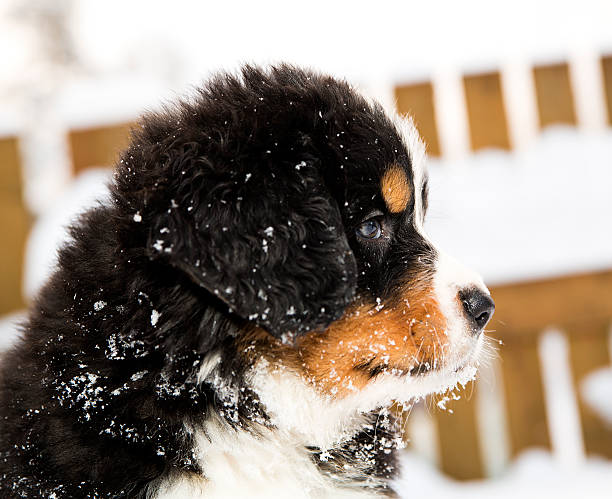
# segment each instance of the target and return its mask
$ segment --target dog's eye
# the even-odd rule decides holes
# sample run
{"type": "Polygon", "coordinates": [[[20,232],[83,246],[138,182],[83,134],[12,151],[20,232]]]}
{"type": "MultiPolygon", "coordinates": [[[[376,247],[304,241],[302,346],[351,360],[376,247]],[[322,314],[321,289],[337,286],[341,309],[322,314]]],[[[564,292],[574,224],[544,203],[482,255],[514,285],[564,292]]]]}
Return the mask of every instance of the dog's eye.
{"type": "Polygon", "coordinates": [[[372,218],[367,220],[357,227],[356,231],[357,235],[363,238],[370,239],[377,239],[381,237],[382,233],[382,229],[381,224],[377,219],[372,218]]]}

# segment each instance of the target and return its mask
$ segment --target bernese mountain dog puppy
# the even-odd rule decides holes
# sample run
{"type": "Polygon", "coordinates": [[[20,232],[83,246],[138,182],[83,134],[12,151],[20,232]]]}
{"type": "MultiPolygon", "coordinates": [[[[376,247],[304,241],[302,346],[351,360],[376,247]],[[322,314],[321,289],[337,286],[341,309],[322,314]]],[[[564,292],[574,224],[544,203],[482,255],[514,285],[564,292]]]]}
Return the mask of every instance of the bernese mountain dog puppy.
{"type": "Polygon", "coordinates": [[[285,65],[269,68],[245,67],[239,75],[218,74],[193,97],[142,118],[116,168],[109,201],[85,213],[71,231],[71,241],[60,250],[58,269],[33,304],[20,341],[3,359],[1,369],[0,496],[33,498],[348,497],[394,495],[390,482],[397,470],[395,450],[402,436],[388,408],[393,400],[409,401],[472,380],[485,342],[483,329],[493,313],[493,303],[481,279],[438,250],[423,231],[427,205],[427,175],[424,169],[424,148],[411,122],[388,115],[341,80],[285,65]]]}

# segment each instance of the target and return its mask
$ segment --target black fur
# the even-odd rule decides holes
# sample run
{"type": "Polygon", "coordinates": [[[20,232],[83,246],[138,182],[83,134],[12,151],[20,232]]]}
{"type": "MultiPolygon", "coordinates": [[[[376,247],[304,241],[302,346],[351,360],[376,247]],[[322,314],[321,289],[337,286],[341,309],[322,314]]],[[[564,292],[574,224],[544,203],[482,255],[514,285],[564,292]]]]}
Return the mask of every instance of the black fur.
{"type": "MultiPolygon", "coordinates": [[[[383,293],[401,269],[417,269],[417,260],[431,250],[416,233],[404,234],[401,248],[391,241],[383,251],[355,241],[354,228],[374,209],[386,210],[377,183],[388,164],[402,164],[410,176],[408,152],[381,109],[365,101],[341,81],[282,65],[267,71],[249,67],[238,77],[222,74],[211,81],[192,99],[143,118],[119,164],[111,188],[112,202],[89,211],[72,230],[72,241],[61,250],[58,269],[32,307],[19,344],[3,359],[1,384],[0,487],[1,497],[149,497],[162,478],[181,471],[202,472],[192,455],[192,439],[184,424],[196,426],[213,410],[239,429],[253,423],[268,424],[265,409],[242,380],[248,367],[235,345],[242,332],[253,323],[289,343],[305,331],[322,330],[341,315],[356,293],[383,293]],[[214,350],[220,352],[223,379],[239,389],[241,400],[228,402],[212,385],[197,383],[196,374],[205,355],[214,350]]],[[[387,453],[379,454],[374,465],[378,474],[390,473],[387,453]]],[[[387,223],[397,225],[405,215],[389,215],[387,223]]],[[[337,451],[355,457],[358,448],[337,451]]]]}
{"type": "Polygon", "coordinates": [[[323,452],[316,448],[311,448],[314,459],[321,471],[333,479],[339,480],[347,480],[352,483],[359,483],[363,488],[372,490],[382,495],[393,496],[393,491],[389,488],[388,481],[397,475],[398,469],[396,450],[402,444],[398,440],[401,433],[398,428],[399,422],[387,411],[383,410],[369,414],[362,430],[338,448],[323,452]]]}

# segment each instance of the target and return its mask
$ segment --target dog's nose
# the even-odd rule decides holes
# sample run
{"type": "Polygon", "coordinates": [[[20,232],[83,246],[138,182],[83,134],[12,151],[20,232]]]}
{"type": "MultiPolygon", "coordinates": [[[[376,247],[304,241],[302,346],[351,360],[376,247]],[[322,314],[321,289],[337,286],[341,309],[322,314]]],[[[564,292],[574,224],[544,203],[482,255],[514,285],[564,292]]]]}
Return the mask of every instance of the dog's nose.
{"type": "Polygon", "coordinates": [[[463,290],[459,293],[459,297],[463,305],[464,310],[467,316],[474,326],[474,333],[478,334],[481,332],[492,316],[495,309],[495,305],[490,295],[476,288],[470,288],[472,289],[463,290]]]}

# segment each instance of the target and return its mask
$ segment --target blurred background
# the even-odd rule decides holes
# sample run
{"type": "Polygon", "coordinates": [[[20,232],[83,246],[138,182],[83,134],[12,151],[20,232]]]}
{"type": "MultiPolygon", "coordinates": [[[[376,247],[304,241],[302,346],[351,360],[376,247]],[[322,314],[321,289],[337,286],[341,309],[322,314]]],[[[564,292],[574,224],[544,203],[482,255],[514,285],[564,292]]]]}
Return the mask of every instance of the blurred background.
{"type": "Polygon", "coordinates": [[[391,110],[411,114],[428,145],[431,193],[428,228],[433,239],[458,259],[482,273],[498,306],[489,328],[500,353],[482,368],[480,380],[446,398],[418,402],[406,418],[405,478],[398,484],[402,496],[423,492],[431,497],[609,497],[612,473],[612,370],[610,366],[612,303],[612,2],[591,0],[577,2],[524,0],[404,1],[217,2],[187,1],[1,0],[0,11],[0,345],[6,346],[15,338],[15,324],[54,266],[57,246],[66,238],[65,226],[84,208],[103,198],[117,152],[126,144],[129,128],[143,111],[158,109],[163,102],[188,93],[216,70],[234,70],[247,61],[265,64],[286,61],[343,76],[391,110]]]}

